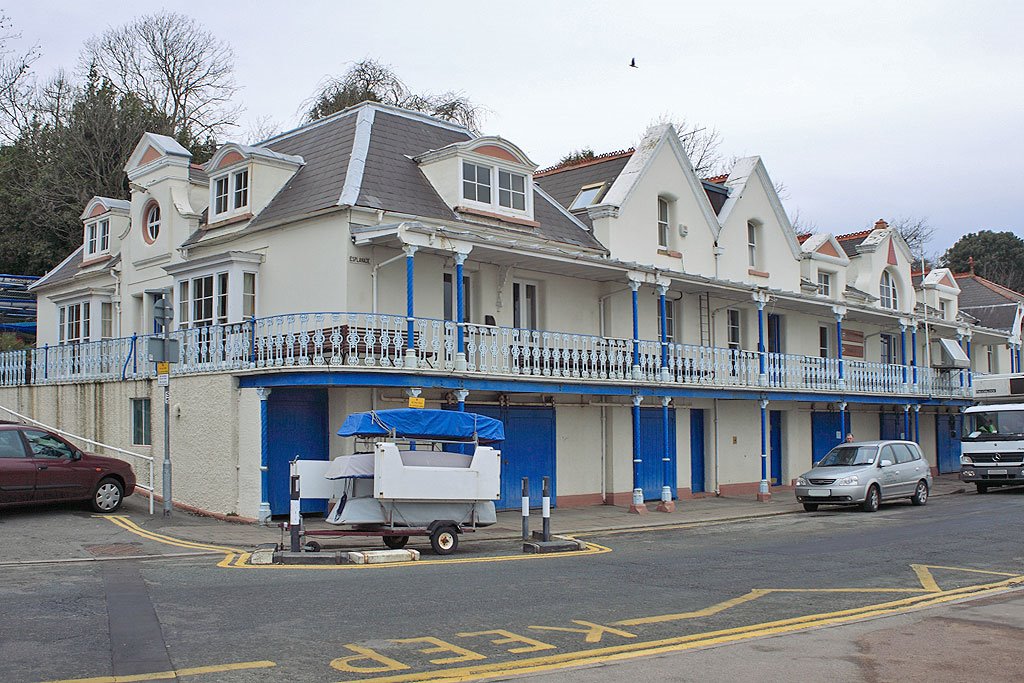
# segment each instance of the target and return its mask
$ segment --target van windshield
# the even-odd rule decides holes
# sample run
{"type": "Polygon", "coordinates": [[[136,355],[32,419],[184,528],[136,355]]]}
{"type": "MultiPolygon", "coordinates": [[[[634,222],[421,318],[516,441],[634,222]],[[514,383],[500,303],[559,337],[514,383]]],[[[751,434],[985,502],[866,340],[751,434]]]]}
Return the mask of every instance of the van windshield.
{"type": "Polygon", "coordinates": [[[964,415],[962,440],[967,441],[1002,440],[1024,440],[1024,407],[1020,410],[986,411],[968,413],[964,415]]]}
{"type": "Polygon", "coordinates": [[[833,448],[817,465],[819,467],[833,467],[860,465],[869,465],[873,463],[878,450],[876,446],[844,446],[833,448]]]}

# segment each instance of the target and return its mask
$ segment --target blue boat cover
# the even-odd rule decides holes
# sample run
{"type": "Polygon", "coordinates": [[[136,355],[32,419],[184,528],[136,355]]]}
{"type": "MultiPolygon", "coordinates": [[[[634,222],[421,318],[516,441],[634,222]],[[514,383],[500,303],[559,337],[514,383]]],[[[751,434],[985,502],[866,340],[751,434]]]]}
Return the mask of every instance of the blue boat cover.
{"type": "Polygon", "coordinates": [[[448,410],[402,408],[355,413],[348,416],[337,434],[343,437],[393,436],[398,438],[472,441],[475,437],[479,443],[492,443],[505,440],[502,421],[478,414],[448,410]]]}

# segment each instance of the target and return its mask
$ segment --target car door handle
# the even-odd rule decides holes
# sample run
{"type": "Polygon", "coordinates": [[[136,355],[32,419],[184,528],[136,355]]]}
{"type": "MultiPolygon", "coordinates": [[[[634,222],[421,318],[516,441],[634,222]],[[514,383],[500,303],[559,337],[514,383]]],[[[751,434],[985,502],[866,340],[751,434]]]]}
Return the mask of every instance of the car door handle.
{"type": "Polygon", "coordinates": [[[38,466],[38,470],[46,470],[48,469],[48,465],[43,464],[38,466]]]}

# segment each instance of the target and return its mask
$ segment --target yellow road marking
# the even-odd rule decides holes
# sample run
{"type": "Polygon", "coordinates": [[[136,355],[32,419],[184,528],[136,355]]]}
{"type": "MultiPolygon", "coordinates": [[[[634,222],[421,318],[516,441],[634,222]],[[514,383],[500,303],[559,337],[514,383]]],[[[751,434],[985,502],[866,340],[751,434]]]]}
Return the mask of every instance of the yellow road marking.
{"type": "Polygon", "coordinates": [[[702,609],[688,612],[630,619],[612,622],[616,625],[626,626],[652,624],[711,616],[738,605],[755,600],[771,591],[767,589],[754,589],[745,595],[730,599],[702,609]]]}
{"type": "Polygon", "coordinates": [[[832,625],[908,611],[912,609],[941,604],[968,597],[975,597],[1003,591],[1016,586],[1024,585],[1024,576],[1012,575],[1012,577],[995,583],[966,587],[938,593],[930,592],[918,596],[857,608],[818,614],[659,640],[613,646],[532,658],[519,661],[470,666],[411,674],[373,678],[374,683],[409,683],[415,681],[431,681],[435,683],[461,683],[499,677],[557,670],[591,664],[600,664],[685,650],[772,635],[778,635],[818,626],[832,625]]]}
{"type": "Polygon", "coordinates": [[[141,674],[114,676],[107,676],[71,679],[64,679],[52,681],[46,683],[129,683],[139,681],[173,680],[177,677],[199,675],[214,673],[276,667],[276,662],[263,660],[219,665],[184,668],[176,670],[141,674]]]}
{"type": "MultiPolygon", "coordinates": [[[[97,515],[97,518],[106,519],[123,529],[141,537],[171,546],[224,553],[225,557],[217,563],[217,567],[228,568],[297,570],[354,570],[391,569],[402,567],[431,566],[441,564],[466,564],[551,559],[596,555],[613,552],[611,548],[591,542],[586,542],[586,550],[569,553],[531,554],[510,555],[470,558],[454,558],[442,560],[420,560],[415,562],[391,564],[347,565],[252,565],[248,564],[251,553],[236,548],[189,541],[147,530],[141,527],[124,515],[97,515]]],[[[573,537],[562,535],[567,538],[573,537]]]]}
{"type": "Polygon", "coordinates": [[[941,590],[927,566],[916,564],[911,564],[911,567],[917,576],[923,589],[930,592],[939,592],[941,590]]]}

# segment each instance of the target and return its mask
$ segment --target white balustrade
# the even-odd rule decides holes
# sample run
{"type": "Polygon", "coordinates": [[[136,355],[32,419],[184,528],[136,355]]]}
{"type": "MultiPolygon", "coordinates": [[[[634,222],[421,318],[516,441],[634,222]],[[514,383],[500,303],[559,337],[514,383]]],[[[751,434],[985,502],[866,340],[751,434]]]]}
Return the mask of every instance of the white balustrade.
{"type": "MultiPolygon", "coordinates": [[[[499,376],[592,380],[662,382],[693,386],[756,388],[877,394],[971,396],[966,371],[943,372],[918,367],[916,384],[910,367],[845,359],[844,384],[840,385],[838,359],[765,352],[763,383],[759,353],[753,351],[668,343],[663,364],[661,341],[639,340],[635,359],[639,374],[634,377],[634,342],[630,339],[464,323],[465,372],[499,376]]],[[[180,360],[171,366],[174,375],[220,372],[252,368],[395,369],[453,372],[455,368],[458,328],[456,322],[418,318],[414,321],[412,346],[415,368],[409,368],[407,320],[403,315],[323,312],[286,314],[231,324],[177,330],[169,336],[180,344],[180,360]]],[[[155,365],[147,360],[147,336],[132,337],[0,353],[0,386],[153,378],[155,365]]]]}

